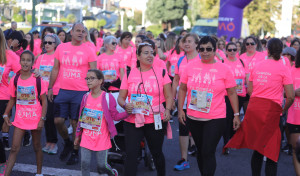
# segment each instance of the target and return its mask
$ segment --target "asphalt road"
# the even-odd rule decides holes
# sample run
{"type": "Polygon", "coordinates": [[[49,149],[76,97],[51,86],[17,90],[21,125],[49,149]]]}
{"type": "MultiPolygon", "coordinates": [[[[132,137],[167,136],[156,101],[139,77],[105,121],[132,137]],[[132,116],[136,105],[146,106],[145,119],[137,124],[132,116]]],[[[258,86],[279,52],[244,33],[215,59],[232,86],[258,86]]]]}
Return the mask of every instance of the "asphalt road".
{"type": "MultiPolygon", "coordinates": [[[[251,159],[252,151],[247,149],[231,150],[229,155],[225,156],[221,154],[223,143],[222,138],[216,150],[217,163],[216,176],[251,176],[251,170],[250,161],[251,159]]],[[[172,124],[173,136],[172,140],[165,139],[164,146],[164,151],[166,162],[166,166],[167,176],[189,176],[200,175],[197,165],[196,157],[190,156],[189,157],[191,168],[184,171],[174,171],[173,168],[174,166],[180,158],[179,144],[178,139],[178,123],[175,117],[172,124]]],[[[70,175],[74,176],[76,175],[80,175],[80,163],[76,165],[70,166],[59,160],[58,155],[52,155],[44,154],[44,160],[43,167],[47,169],[47,175],[60,175],[58,176],[70,175]],[[59,174],[58,170],[62,171],[59,174]],[[63,169],[68,169],[66,170],[62,170],[63,169]]],[[[17,163],[21,165],[16,166],[14,172],[13,170],[12,176],[32,176],[35,170],[35,155],[32,146],[27,147],[22,147],[17,158],[17,163]],[[27,166],[24,166],[21,164],[25,164],[27,166]]],[[[295,174],[292,161],[292,157],[284,153],[281,153],[278,164],[278,176],[291,176],[295,174]]],[[[156,176],[156,171],[150,171],[149,168],[145,167],[143,161],[138,165],[138,176],[156,176]]],[[[95,158],[92,158],[91,172],[96,172],[96,162],[95,158]]],[[[62,149],[62,140],[59,136],[59,153],[62,149]]],[[[122,173],[122,165],[117,165],[119,172],[122,173]]],[[[42,142],[44,145],[45,141],[45,136],[43,132],[42,142]]],[[[12,136],[13,130],[12,128],[10,131],[10,136],[12,136]]],[[[262,175],[264,175],[264,170],[262,170],[262,175]]],[[[9,152],[7,152],[8,157],[9,152]]]]}

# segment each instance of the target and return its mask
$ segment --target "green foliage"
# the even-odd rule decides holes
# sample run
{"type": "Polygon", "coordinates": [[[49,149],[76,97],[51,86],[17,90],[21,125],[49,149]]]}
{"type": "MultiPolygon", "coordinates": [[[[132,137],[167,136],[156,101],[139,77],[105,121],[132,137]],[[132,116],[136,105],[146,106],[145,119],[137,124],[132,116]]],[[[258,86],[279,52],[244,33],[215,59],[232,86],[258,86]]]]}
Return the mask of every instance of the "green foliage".
{"type": "Polygon", "coordinates": [[[262,27],[264,31],[273,32],[274,32],[275,28],[275,22],[271,20],[274,16],[274,15],[278,14],[278,16],[281,12],[281,8],[280,1],[282,0],[263,1],[257,0],[253,0],[244,10],[244,18],[247,18],[248,21],[251,34],[259,35],[262,27]]]}
{"type": "Polygon", "coordinates": [[[160,24],[156,24],[158,25],[152,25],[148,27],[147,28],[147,32],[148,30],[152,32],[155,37],[157,37],[160,33],[164,32],[162,30],[162,25],[160,24]]]}
{"type": "Polygon", "coordinates": [[[17,14],[20,13],[21,7],[14,6],[13,9],[13,14],[17,14]]]}
{"type": "Polygon", "coordinates": [[[6,5],[11,3],[12,4],[16,4],[16,0],[0,0],[0,4],[5,4],[6,5]]]}
{"type": "Polygon", "coordinates": [[[142,11],[134,11],[134,20],[137,25],[141,25],[142,23],[142,11]]]}
{"type": "Polygon", "coordinates": [[[100,27],[106,25],[106,21],[103,19],[99,20],[95,20],[97,21],[92,20],[88,20],[84,21],[85,26],[89,29],[92,28],[100,29],[100,27]]]}
{"type": "Polygon", "coordinates": [[[67,17],[67,21],[70,23],[75,23],[76,21],[77,20],[75,15],[73,14],[69,14],[67,17]]]}
{"type": "Polygon", "coordinates": [[[174,21],[182,20],[182,17],[186,14],[187,6],[187,1],[185,0],[149,0],[147,4],[147,6],[146,15],[149,20],[154,23],[159,23],[163,22],[164,23],[168,23],[174,21]]]}
{"type": "Polygon", "coordinates": [[[12,20],[16,22],[23,22],[24,21],[24,17],[20,14],[14,14],[12,20]]]}
{"type": "MultiPolygon", "coordinates": [[[[32,23],[32,14],[27,14],[26,16],[27,22],[32,23]]],[[[38,20],[38,19],[36,18],[35,20],[37,24],[38,20]]]]}

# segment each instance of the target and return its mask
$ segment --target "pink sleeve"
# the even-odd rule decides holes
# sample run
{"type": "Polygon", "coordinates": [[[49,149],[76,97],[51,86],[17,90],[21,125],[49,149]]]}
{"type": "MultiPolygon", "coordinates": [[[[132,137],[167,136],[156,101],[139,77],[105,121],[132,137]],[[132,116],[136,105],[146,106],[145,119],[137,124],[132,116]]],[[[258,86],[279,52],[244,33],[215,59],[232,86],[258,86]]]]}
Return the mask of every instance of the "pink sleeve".
{"type": "Polygon", "coordinates": [[[236,86],[236,84],[233,73],[231,72],[229,68],[224,71],[226,71],[225,76],[225,87],[227,88],[231,88],[236,86]]]}
{"type": "Polygon", "coordinates": [[[54,55],[54,59],[55,57],[59,62],[60,60],[59,55],[60,45],[59,45],[55,51],[54,55]]]}
{"type": "Polygon", "coordinates": [[[249,71],[248,64],[244,63],[245,73],[248,74],[249,74],[249,71]]]}
{"type": "Polygon", "coordinates": [[[16,97],[15,93],[16,91],[15,84],[14,86],[14,81],[15,75],[13,78],[12,76],[9,86],[9,92],[11,97],[16,97]]]}
{"type": "Polygon", "coordinates": [[[101,58],[102,55],[99,55],[97,58],[97,69],[101,70],[100,67],[102,59],[101,58]]]}
{"type": "MultiPolygon", "coordinates": [[[[188,65],[183,72],[182,76],[180,78],[180,82],[185,83],[183,84],[187,84],[188,80],[188,72],[187,74],[189,66],[190,65],[188,65]]],[[[177,69],[177,66],[176,67],[177,69]]]]}
{"type": "Polygon", "coordinates": [[[95,51],[92,50],[94,49],[90,49],[89,53],[90,51],[90,54],[88,58],[88,62],[92,62],[97,61],[97,56],[95,51]]]}
{"type": "Polygon", "coordinates": [[[128,84],[127,75],[125,74],[122,80],[121,86],[120,89],[123,89],[128,90],[128,84]]]}
{"type": "Polygon", "coordinates": [[[47,92],[48,87],[46,86],[48,85],[46,81],[42,80],[40,81],[42,81],[41,84],[41,95],[48,93],[47,92]]]}
{"type": "Polygon", "coordinates": [[[38,69],[39,69],[40,65],[40,62],[42,55],[40,55],[37,60],[36,60],[34,65],[33,68],[38,69]]]}
{"type": "Polygon", "coordinates": [[[165,68],[166,74],[164,76],[163,81],[163,85],[164,85],[168,84],[172,82],[170,78],[167,73],[167,71],[165,68]]]}
{"type": "Polygon", "coordinates": [[[20,57],[19,56],[12,52],[12,53],[8,56],[12,58],[8,58],[11,60],[12,64],[12,71],[16,73],[17,72],[21,69],[21,66],[19,62],[20,61],[20,57]]]}
{"type": "Polygon", "coordinates": [[[281,72],[283,75],[283,85],[286,85],[293,84],[292,75],[291,77],[291,73],[292,72],[288,71],[288,67],[284,67],[287,69],[285,71],[281,72]]]}

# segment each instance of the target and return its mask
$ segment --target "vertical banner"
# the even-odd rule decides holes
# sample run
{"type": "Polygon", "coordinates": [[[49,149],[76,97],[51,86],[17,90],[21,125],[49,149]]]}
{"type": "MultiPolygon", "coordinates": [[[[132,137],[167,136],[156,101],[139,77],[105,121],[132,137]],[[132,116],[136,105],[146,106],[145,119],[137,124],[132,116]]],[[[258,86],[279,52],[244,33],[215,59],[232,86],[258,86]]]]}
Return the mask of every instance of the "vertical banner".
{"type": "Polygon", "coordinates": [[[220,7],[218,23],[218,37],[226,35],[228,41],[231,37],[240,38],[242,25],[243,15],[243,9],[253,0],[221,0],[220,3],[220,7]]]}

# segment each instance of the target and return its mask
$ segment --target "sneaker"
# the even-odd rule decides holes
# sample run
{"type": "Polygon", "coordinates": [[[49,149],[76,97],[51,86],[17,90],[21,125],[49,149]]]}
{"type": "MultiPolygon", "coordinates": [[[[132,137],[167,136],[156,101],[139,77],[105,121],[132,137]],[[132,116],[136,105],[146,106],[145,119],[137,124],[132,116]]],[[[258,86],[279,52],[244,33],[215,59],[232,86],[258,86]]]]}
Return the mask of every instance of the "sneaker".
{"type": "Polygon", "coordinates": [[[0,166],[0,176],[4,176],[6,168],[6,163],[1,163],[0,166]]]}
{"type": "Polygon", "coordinates": [[[195,155],[197,150],[195,145],[192,145],[192,146],[188,148],[188,154],[191,155],[195,155]]]}
{"type": "Polygon", "coordinates": [[[114,176],[118,176],[118,171],[116,169],[112,169],[113,173],[114,171],[114,176]]]}
{"type": "Polygon", "coordinates": [[[48,154],[53,155],[57,154],[58,148],[56,144],[55,145],[52,149],[49,147],[48,154]]]}
{"type": "Polygon", "coordinates": [[[42,150],[43,152],[48,153],[50,148],[50,147],[51,146],[47,145],[46,146],[42,148],[42,150]]]}
{"type": "Polygon", "coordinates": [[[70,157],[66,164],[69,165],[73,165],[78,163],[79,162],[79,158],[78,154],[76,154],[73,152],[72,152],[70,157]]]}
{"type": "Polygon", "coordinates": [[[32,137],[30,133],[26,131],[24,137],[23,142],[23,146],[27,146],[26,147],[31,145],[31,143],[32,137]]]}
{"type": "Polygon", "coordinates": [[[282,148],[282,152],[286,152],[286,154],[289,150],[289,144],[287,144],[282,148]]]}
{"type": "Polygon", "coordinates": [[[9,146],[9,141],[8,137],[3,137],[3,142],[4,148],[7,152],[8,151],[12,148],[9,146]]]}
{"type": "Polygon", "coordinates": [[[73,133],[73,129],[71,124],[68,128],[68,133],[69,135],[73,133]]]}
{"type": "Polygon", "coordinates": [[[184,159],[182,159],[176,163],[178,164],[174,166],[174,170],[179,171],[186,170],[184,169],[189,169],[190,167],[189,162],[184,159]]]}
{"type": "Polygon", "coordinates": [[[43,176],[43,174],[37,174],[34,176],[43,176]]]}
{"type": "Polygon", "coordinates": [[[61,153],[59,158],[61,159],[59,160],[63,160],[67,158],[69,154],[72,150],[73,149],[73,145],[71,141],[67,142],[64,144],[64,146],[63,151],[61,153]]]}

